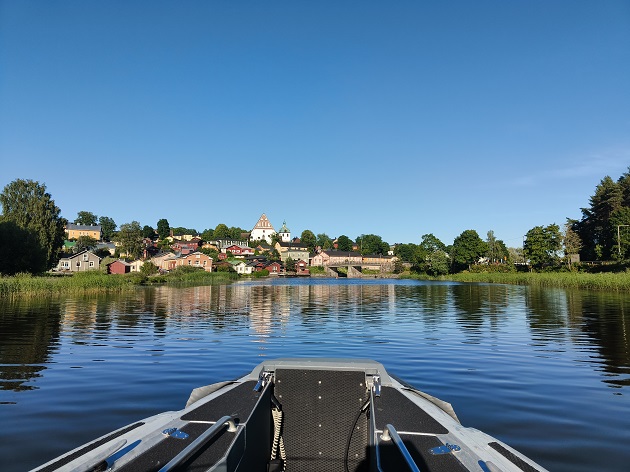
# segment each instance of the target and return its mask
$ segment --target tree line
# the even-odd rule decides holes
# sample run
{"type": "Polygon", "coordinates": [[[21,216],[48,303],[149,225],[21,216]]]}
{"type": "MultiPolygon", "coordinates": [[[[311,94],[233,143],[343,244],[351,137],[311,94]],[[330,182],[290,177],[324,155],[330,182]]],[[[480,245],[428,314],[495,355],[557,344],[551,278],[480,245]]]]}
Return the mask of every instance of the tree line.
{"type": "MultiPolygon", "coordinates": [[[[509,248],[489,230],[484,241],[474,229],[464,230],[449,246],[430,233],[423,235],[419,243],[395,244],[394,253],[400,260],[410,264],[413,271],[437,276],[469,269],[478,264],[508,267],[521,263],[538,270],[573,267],[574,256],[579,254],[581,261],[611,261],[624,262],[630,259],[630,168],[616,180],[608,176],[604,177],[589,200],[589,207],[581,209],[582,219],[567,219],[562,229],[555,223],[531,228],[524,237],[523,248],[509,248]]],[[[21,272],[42,273],[56,265],[64,242],[65,228],[68,223],[43,184],[32,180],[17,179],[4,187],[0,195],[2,210],[0,217],[0,274],[13,274],[21,272]]],[[[96,215],[88,211],[79,211],[73,223],[81,225],[100,225],[104,241],[117,241],[123,252],[137,258],[143,253],[142,238],[151,238],[167,249],[166,238],[170,235],[194,234],[206,241],[222,239],[241,240],[246,230],[221,223],[200,233],[194,228],[171,227],[165,218],[158,220],[155,228],[135,221],[117,226],[112,217],[96,215]]],[[[362,234],[353,240],[345,234],[334,239],[323,233],[316,234],[308,229],[301,233],[300,240],[312,253],[316,248],[346,251],[358,250],[363,255],[386,255],[391,246],[376,234],[362,234]]],[[[97,240],[84,236],[77,240],[75,249],[94,248],[97,240]]]]}

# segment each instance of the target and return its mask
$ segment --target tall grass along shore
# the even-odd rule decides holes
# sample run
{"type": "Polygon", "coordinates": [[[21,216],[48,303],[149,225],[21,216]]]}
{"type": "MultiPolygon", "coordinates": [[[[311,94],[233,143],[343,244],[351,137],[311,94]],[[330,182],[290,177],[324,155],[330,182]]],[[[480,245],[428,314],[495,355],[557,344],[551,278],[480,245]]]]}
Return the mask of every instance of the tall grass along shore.
{"type": "Polygon", "coordinates": [[[139,286],[147,285],[164,284],[180,286],[195,285],[204,285],[228,283],[238,278],[237,274],[227,273],[210,273],[203,271],[180,273],[176,271],[172,274],[149,277],[139,273],[121,275],[111,274],[106,274],[96,271],[89,271],[67,276],[35,276],[28,274],[19,274],[13,277],[0,277],[0,297],[21,296],[41,296],[63,294],[92,293],[117,292],[134,289],[139,286]]]}
{"type": "Polygon", "coordinates": [[[533,285],[545,287],[572,288],[591,290],[630,291],[630,272],[614,273],[593,273],[571,272],[549,273],[522,273],[518,272],[510,273],[478,273],[465,272],[439,278],[441,280],[450,280],[460,282],[474,282],[521,285],[533,285]]]}

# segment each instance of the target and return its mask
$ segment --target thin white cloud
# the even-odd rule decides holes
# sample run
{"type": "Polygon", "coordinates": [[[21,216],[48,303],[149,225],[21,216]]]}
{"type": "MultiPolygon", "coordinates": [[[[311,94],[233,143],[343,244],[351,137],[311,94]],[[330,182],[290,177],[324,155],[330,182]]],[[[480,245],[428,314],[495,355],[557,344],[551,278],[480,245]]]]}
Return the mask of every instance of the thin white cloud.
{"type": "Polygon", "coordinates": [[[508,184],[520,187],[533,187],[550,181],[579,179],[585,177],[595,177],[598,181],[608,175],[615,180],[623,173],[627,170],[630,165],[630,149],[618,149],[595,152],[588,155],[579,156],[575,156],[565,159],[564,165],[545,169],[539,172],[514,176],[508,184]]]}

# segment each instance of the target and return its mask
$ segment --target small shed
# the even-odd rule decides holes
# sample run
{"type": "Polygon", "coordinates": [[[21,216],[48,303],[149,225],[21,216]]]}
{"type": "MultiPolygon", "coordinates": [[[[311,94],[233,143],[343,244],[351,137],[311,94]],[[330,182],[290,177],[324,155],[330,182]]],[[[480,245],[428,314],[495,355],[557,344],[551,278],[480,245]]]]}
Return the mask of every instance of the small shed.
{"type": "Polygon", "coordinates": [[[131,272],[131,265],[125,261],[121,260],[117,260],[108,264],[107,263],[108,273],[111,274],[123,274],[131,272]]]}

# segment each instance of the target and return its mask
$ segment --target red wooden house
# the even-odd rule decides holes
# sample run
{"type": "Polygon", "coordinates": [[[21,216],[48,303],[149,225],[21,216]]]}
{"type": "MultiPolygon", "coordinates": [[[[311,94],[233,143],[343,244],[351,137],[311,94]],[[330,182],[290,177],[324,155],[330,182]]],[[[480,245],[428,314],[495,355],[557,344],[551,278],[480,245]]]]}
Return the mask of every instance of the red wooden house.
{"type": "Polygon", "coordinates": [[[278,262],[274,261],[269,263],[265,266],[266,271],[267,270],[268,270],[270,275],[277,275],[283,272],[284,270],[283,266],[278,262]]]}
{"type": "Polygon", "coordinates": [[[225,248],[225,253],[230,252],[232,255],[237,256],[247,256],[252,255],[254,254],[254,250],[252,248],[235,245],[231,245],[231,246],[225,248]]]}

